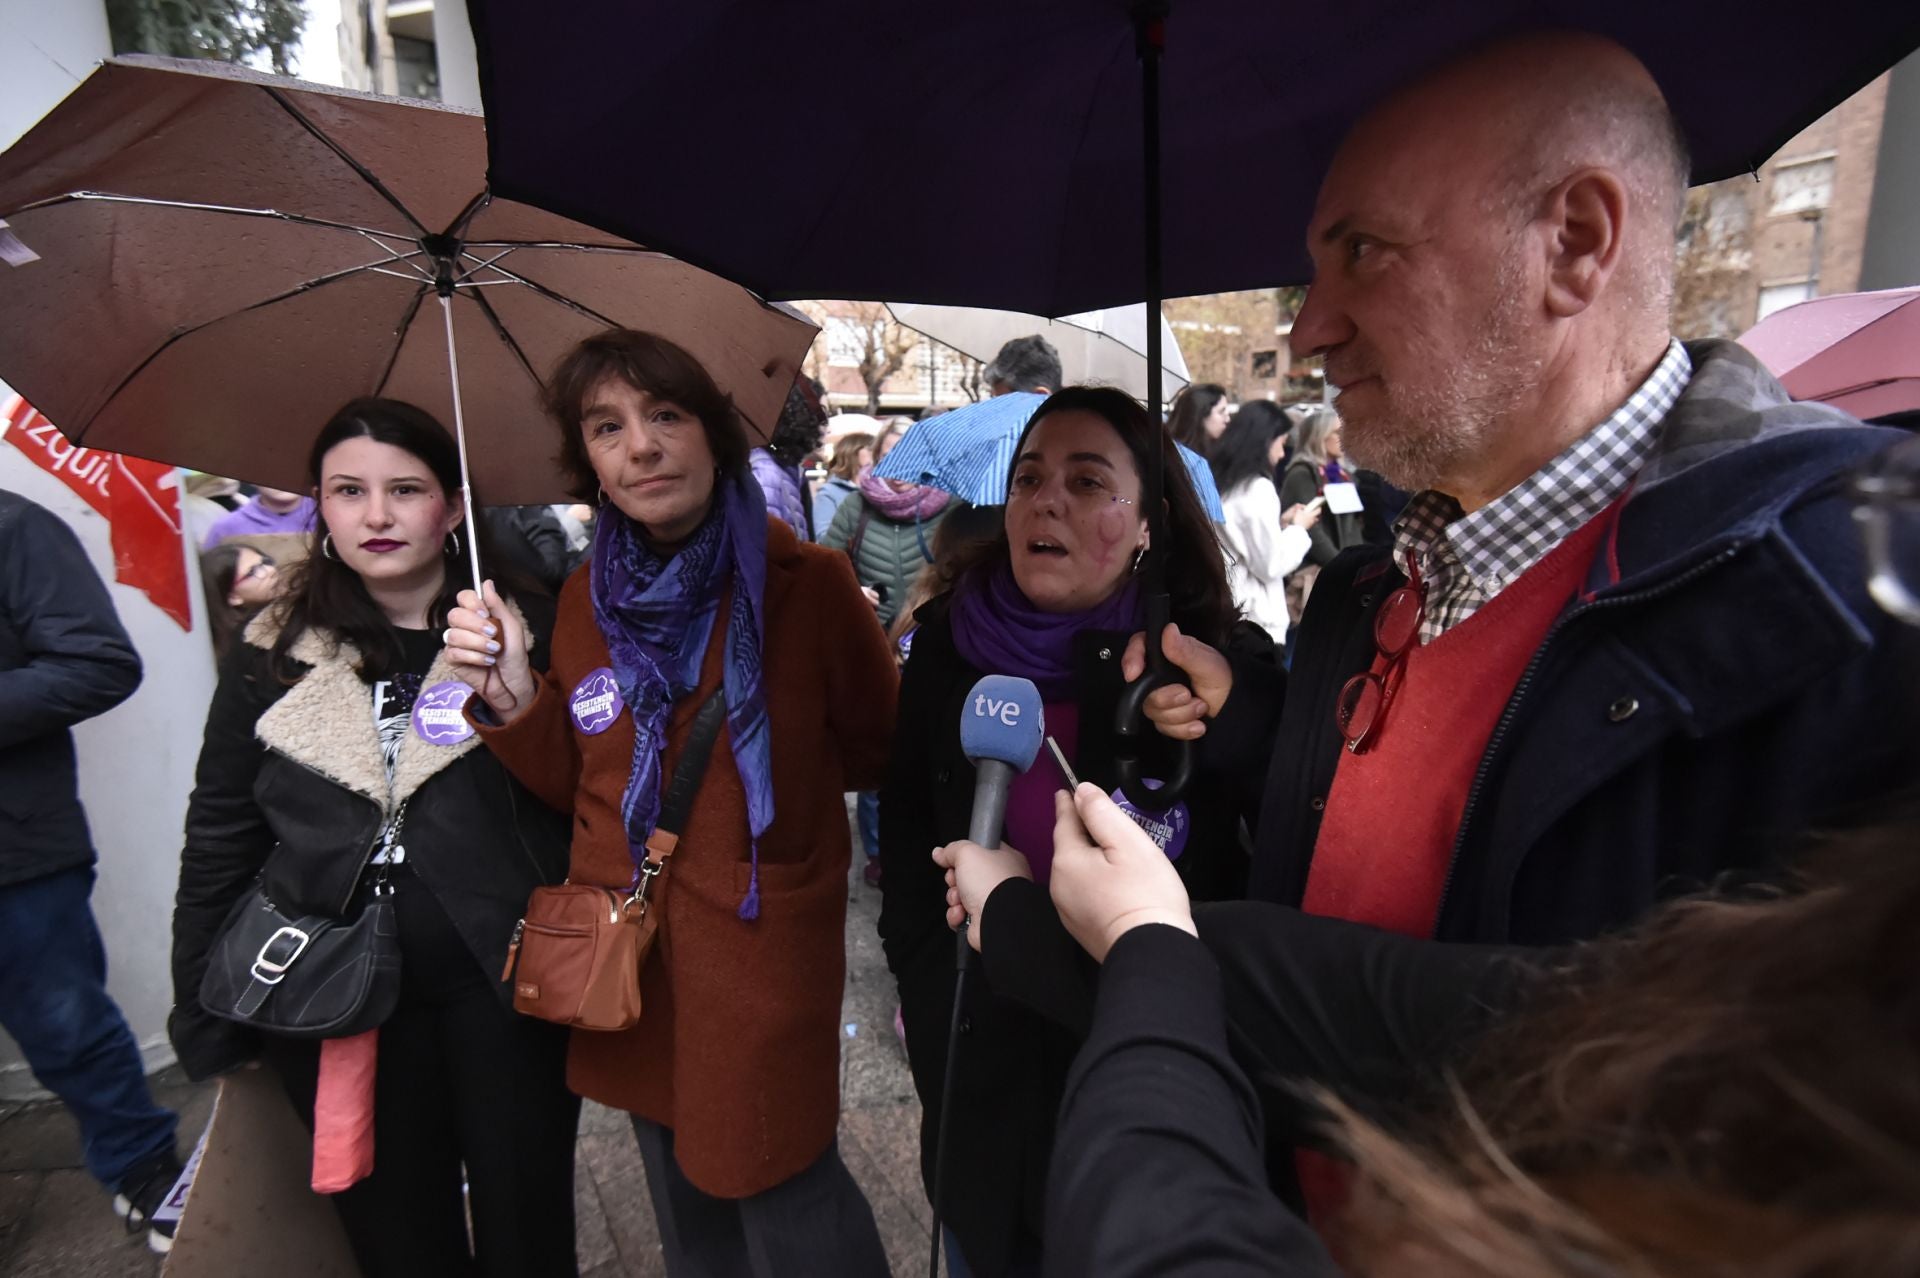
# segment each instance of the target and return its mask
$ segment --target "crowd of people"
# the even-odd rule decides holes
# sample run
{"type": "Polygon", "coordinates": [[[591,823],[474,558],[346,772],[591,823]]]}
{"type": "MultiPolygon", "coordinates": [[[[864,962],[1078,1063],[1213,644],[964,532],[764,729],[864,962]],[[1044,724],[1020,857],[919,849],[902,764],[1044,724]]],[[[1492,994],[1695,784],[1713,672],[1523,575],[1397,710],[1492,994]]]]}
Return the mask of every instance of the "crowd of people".
{"type": "MultiPolygon", "coordinates": [[[[374,398],[342,405],[313,436],[304,493],[267,491],[208,526],[202,574],[221,665],[188,812],[173,924],[173,1047],[196,1079],[266,1062],[314,1136],[313,1188],[332,1197],[364,1274],[575,1274],[572,1158],[582,1096],[630,1116],[670,1275],[886,1275],[875,1215],[838,1155],[840,1021],[854,806],[922,1120],[921,1167],[952,1274],[1905,1274],[1920,1268],[1920,1043],[1913,961],[1920,889],[1907,814],[1918,635],[1875,605],[1870,579],[1915,566],[1870,559],[1854,525],[1911,501],[1920,458],[1904,436],[1789,397],[1741,347],[1675,339],[1667,319],[1687,149],[1646,67],[1603,38],[1553,34],[1477,50],[1386,99],[1344,139],[1320,190],[1295,350],[1323,358],[1337,403],[1286,407],[1190,385],[1161,423],[1121,390],[1068,384],[1043,338],[1013,342],[988,368],[994,393],[1038,392],[995,507],[873,473],[913,423],[833,436],[820,386],[799,378],[763,447],[706,367],[667,339],[626,329],[585,337],[549,372],[545,406],[572,505],[464,519],[457,455],[445,426],[414,405],[374,398]],[[954,728],[983,675],[1031,680],[1053,749],[1011,783],[999,847],[971,843],[976,772],[954,728]],[[321,929],[386,937],[364,969],[387,1002],[338,1033],[263,1014],[321,929]],[[1146,556],[1165,563],[1174,682],[1146,698],[1148,777],[1198,755],[1191,786],[1154,807],[1127,799],[1117,707],[1145,670],[1146,556]],[[252,911],[296,919],[297,947],[261,946],[237,1003],[210,998],[252,911]],[[1225,516],[1212,520],[1176,444],[1206,457],[1225,516]],[[596,903],[571,931],[541,912],[575,889],[596,903]],[[478,591],[462,576],[468,536],[491,574],[478,591]]],[[[147,1097],[130,1036],[105,996],[68,728],[131,693],[140,666],[95,581],[63,594],[35,584],[42,560],[81,580],[71,535],[37,508],[0,494],[0,800],[49,793],[58,804],[0,803],[0,1018],[88,1132],[89,1167],[141,1224],[177,1170],[173,1120],[147,1097]],[[90,1001],[94,1045],[78,1053],[15,965],[31,951],[90,1001]]]]}

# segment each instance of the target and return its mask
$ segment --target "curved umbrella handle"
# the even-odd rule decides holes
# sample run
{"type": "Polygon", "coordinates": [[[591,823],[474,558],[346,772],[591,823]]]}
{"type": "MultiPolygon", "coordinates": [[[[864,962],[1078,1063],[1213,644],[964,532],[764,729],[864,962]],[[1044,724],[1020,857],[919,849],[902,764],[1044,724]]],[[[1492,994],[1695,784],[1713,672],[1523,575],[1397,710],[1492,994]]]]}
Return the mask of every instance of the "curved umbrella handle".
{"type": "Polygon", "coordinates": [[[1117,706],[1115,725],[1116,736],[1115,761],[1121,791],[1130,802],[1143,810],[1162,811],[1181,801],[1193,781],[1196,766],[1194,741],[1166,741],[1174,750],[1171,772],[1157,788],[1147,786],[1141,759],[1148,734],[1156,732],[1145,715],[1145,700],[1155,689],[1182,681],[1180,673],[1164,654],[1161,639],[1167,625],[1170,606],[1165,593],[1155,593],[1147,598],[1146,648],[1147,666],[1141,677],[1128,685],[1117,706]]]}

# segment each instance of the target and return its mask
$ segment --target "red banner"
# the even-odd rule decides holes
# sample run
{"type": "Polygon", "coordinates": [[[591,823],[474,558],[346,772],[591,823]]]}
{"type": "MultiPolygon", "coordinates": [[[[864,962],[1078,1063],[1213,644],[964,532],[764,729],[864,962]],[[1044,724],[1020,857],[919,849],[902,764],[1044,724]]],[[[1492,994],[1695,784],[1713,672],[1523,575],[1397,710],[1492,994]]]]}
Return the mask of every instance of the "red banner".
{"type": "Polygon", "coordinates": [[[184,630],[191,630],[191,611],[177,472],[168,465],[75,446],[25,401],[15,396],[5,415],[5,439],[37,465],[62,480],[108,520],[117,581],[140,590],[184,630]]]}

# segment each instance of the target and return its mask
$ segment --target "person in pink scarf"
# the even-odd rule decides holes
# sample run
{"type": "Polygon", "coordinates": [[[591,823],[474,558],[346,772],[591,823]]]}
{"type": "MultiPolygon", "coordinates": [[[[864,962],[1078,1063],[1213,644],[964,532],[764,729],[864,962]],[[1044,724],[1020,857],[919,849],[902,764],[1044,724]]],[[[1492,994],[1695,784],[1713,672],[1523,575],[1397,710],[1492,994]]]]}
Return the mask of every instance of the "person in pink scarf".
{"type": "MultiPolygon", "coordinates": [[[[870,465],[858,474],[856,490],[841,503],[819,543],[848,553],[860,584],[875,607],[881,626],[890,628],[924,567],[932,560],[935,532],[956,503],[949,494],[933,487],[876,478],[870,465]]],[[[878,793],[862,792],[857,806],[866,864],[862,873],[869,886],[879,886],[878,793]]],[[[891,420],[872,447],[875,466],[901,438],[908,423],[903,417],[891,420]]]]}

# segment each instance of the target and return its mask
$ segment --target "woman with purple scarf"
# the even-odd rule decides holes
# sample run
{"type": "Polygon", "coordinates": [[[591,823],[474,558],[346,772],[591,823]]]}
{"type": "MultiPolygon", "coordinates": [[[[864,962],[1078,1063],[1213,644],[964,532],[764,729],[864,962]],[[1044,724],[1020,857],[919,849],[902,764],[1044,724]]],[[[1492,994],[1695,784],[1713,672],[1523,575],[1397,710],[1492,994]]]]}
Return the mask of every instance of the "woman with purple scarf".
{"type": "MultiPolygon", "coordinates": [[[[926,604],[902,680],[898,731],[881,796],[882,940],[899,987],[912,1070],[923,1105],[922,1167],[930,1187],[955,979],[953,936],[946,926],[946,884],[932,850],[966,837],[975,772],[961,752],[957,727],[966,695],[980,676],[999,673],[1031,679],[1045,700],[1045,722],[1081,780],[1117,787],[1115,710],[1123,689],[1119,657],[1145,617],[1137,573],[1150,536],[1141,503],[1142,475],[1153,448],[1161,451],[1165,477],[1173,617],[1184,632],[1228,642],[1234,611],[1215,534],[1166,431],[1120,390],[1080,387],[1056,392],[1041,405],[1016,446],[1001,536],[964,551],[954,590],[926,604]]],[[[995,995],[990,972],[967,986],[942,1205],[956,1275],[1038,1274],[1041,1267],[1041,1208],[1053,1120],[1077,1038],[1025,1007],[995,995]]],[[[1185,801],[1163,814],[1141,813],[1192,892],[1211,900],[1241,895],[1246,869],[1233,798],[1197,785],[1185,801]]],[[[1052,859],[1053,793],[1069,786],[1049,752],[1013,784],[1004,831],[1009,870],[1045,884],[1052,859]]]]}
{"type": "Polygon", "coordinates": [[[573,815],[569,881],[624,890],[637,884],[664,797],[706,705],[725,713],[687,816],[650,896],[659,934],[640,972],[643,1014],[629,1030],[572,1032],[567,1081],[576,1092],[631,1115],[670,1273],[880,1278],[889,1270],[870,1208],[837,1153],[840,1017],[850,844],[842,793],[877,784],[892,734],[896,679],[890,647],[842,556],[804,543],[774,514],[751,476],[746,429],[730,399],[688,352],[653,334],[615,329],[584,339],[547,379],[547,407],[560,432],[559,460],[579,496],[600,501],[592,558],[562,588],[547,674],[530,671],[524,635],[488,585],[484,605],[467,590],[449,620],[448,645],[475,694],[467,710],[492,753],[538,797],[573,815]]]}
{"type": "MultiPolygon", "coordinates": [[[[1345,467],[1340,419],[1332,408],[1314,406],[1298,418],[1292,428],[1290,442],[1291,451],[1279,483],[1282,510],[1310,502],[1323,494],[1329,483],[1354,483],[1354,473],[1345,467]]],[[[1316,569],[1326,566],[1343,549],[1363,542],[1363,516],[1359,513],[1336,514],[1328,510],[1310,530],[1311,543],[1304,566],[1316,569]]]]}

